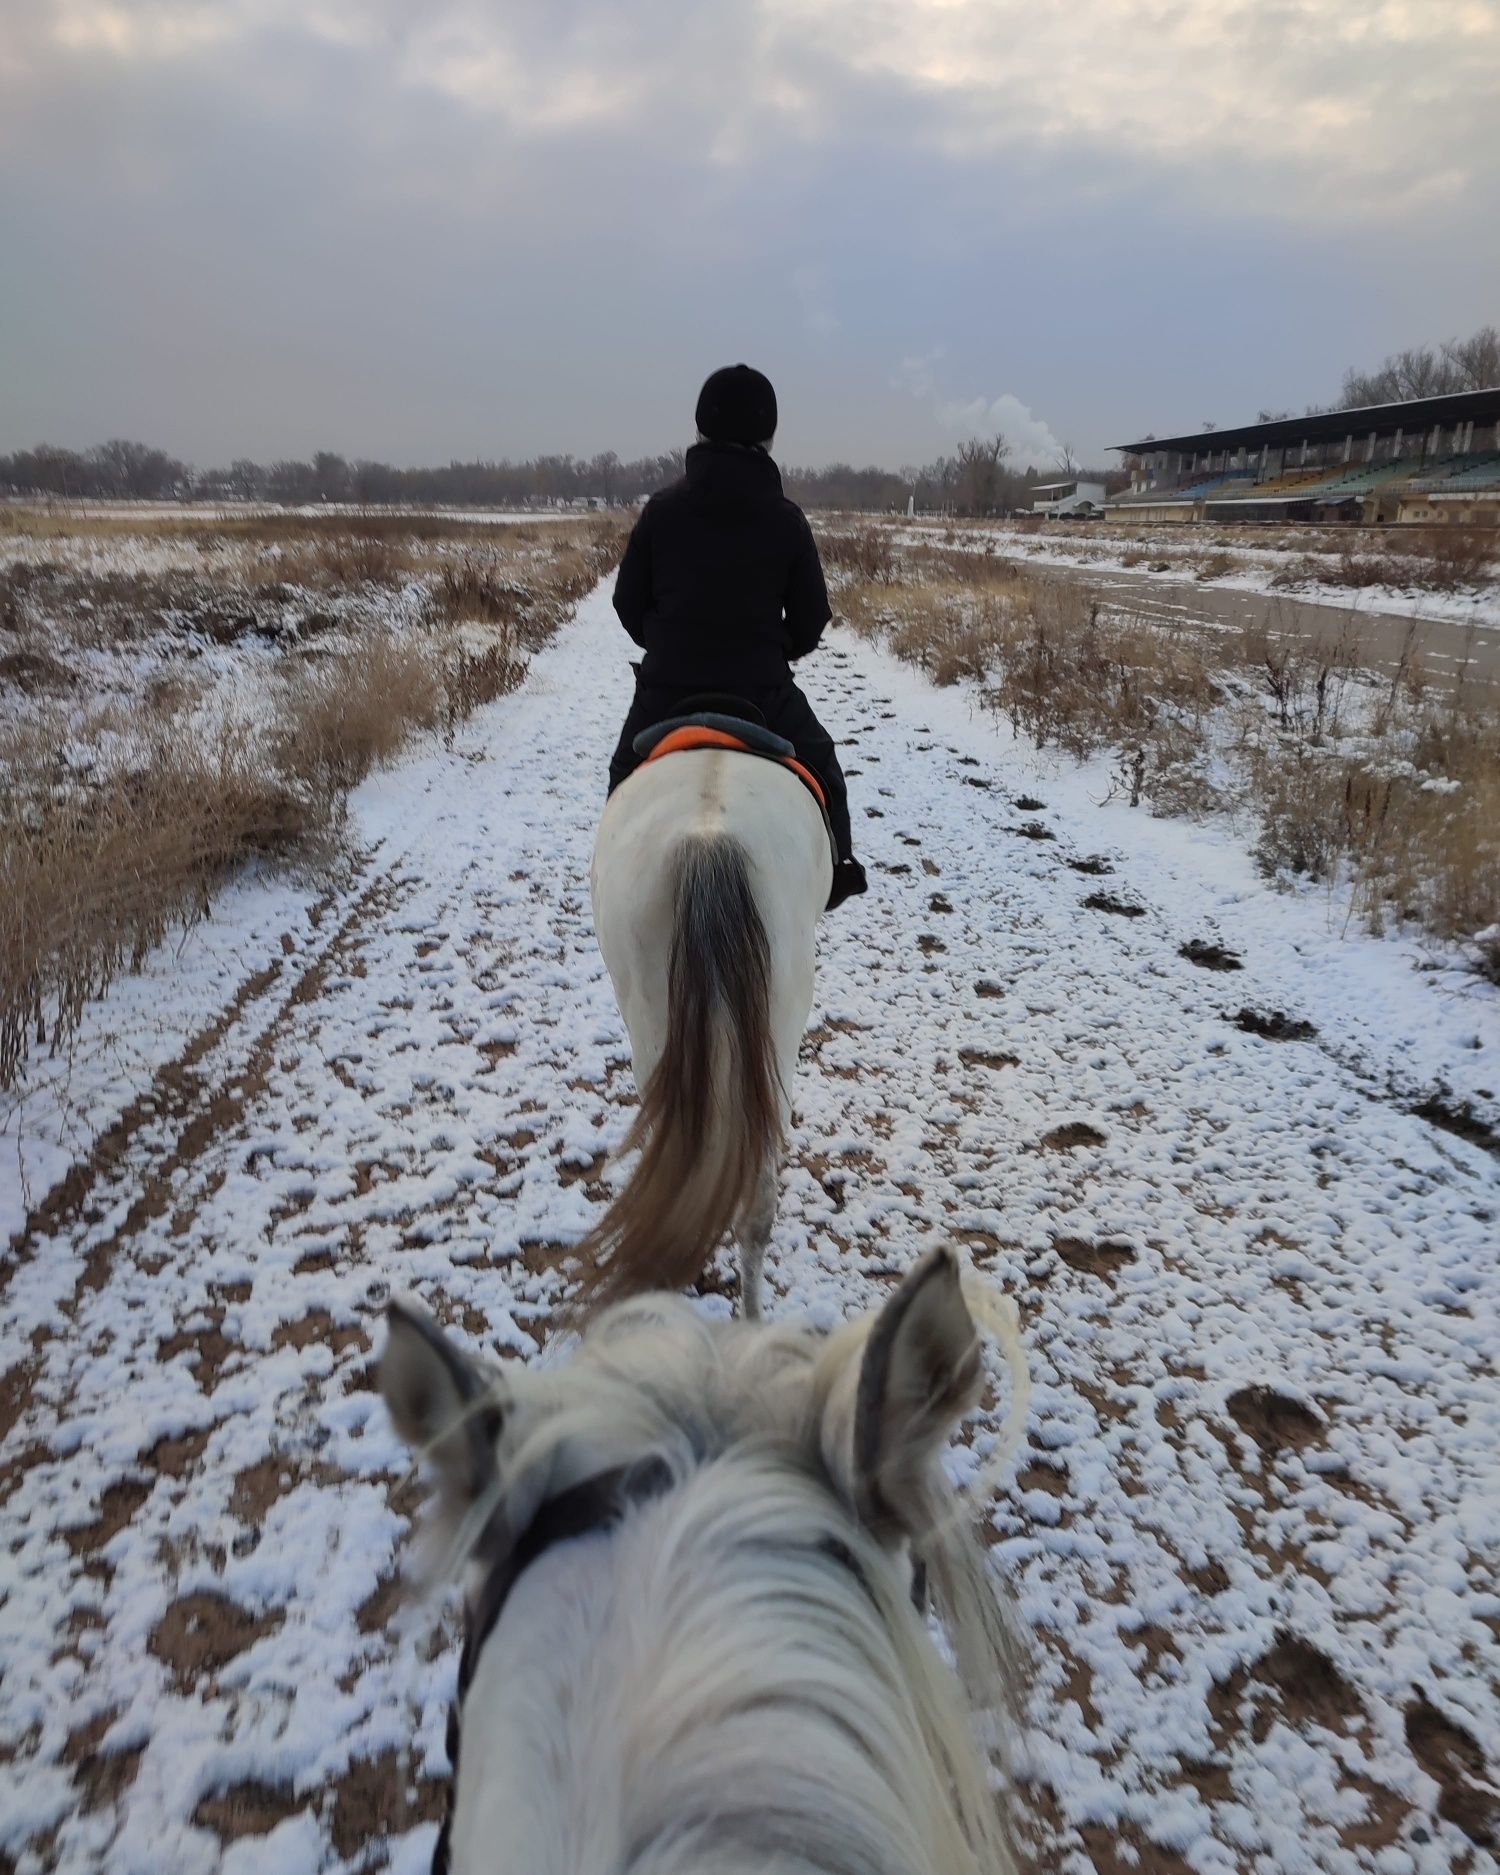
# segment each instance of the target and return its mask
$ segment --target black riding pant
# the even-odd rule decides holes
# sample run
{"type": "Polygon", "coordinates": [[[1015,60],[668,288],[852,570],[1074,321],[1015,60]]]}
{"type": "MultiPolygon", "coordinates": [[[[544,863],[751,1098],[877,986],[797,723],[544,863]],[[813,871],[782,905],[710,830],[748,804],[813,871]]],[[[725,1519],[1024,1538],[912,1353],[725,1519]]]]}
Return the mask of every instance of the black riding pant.
{"type": "MultiPolygon", "coordinates": [[[[790,681],[772,688],[739,692],[762,712],[767,727],[793,744],[798,759],[824,783],[828,815],[841,859],[852,856],[852,839],[846,785],[834,744],[798,687],[790,681]]],[[[689,697],[702,694],[702,687],[680,688],[642,680],[637,674],[635,693],[608,773],[611,792],[640,764],[632,745],[638,732],[679,713],[689,697]]]]}

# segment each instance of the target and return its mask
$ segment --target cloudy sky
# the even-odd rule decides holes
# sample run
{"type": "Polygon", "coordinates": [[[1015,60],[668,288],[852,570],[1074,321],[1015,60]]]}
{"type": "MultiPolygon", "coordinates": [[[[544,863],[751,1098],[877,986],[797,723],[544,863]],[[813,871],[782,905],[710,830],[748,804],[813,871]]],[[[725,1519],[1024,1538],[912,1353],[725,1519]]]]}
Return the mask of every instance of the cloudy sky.
{"type": "Polygon", "coordinates": [[[410,462],[555,449],[636,453],[687,441],[696,385],[712,366],[743,357],[771,373],[782,399],[781,455],[792,460],[923,460],[965,433],[998,426],[1039,462],[1064,438],[1095,459],[1109,442],[1335,395],[1344,367],[1500,318],[1500,0],[582,0],[0,0],[0,448],[138,435],[200,462],[331,449],[410,462]]]}

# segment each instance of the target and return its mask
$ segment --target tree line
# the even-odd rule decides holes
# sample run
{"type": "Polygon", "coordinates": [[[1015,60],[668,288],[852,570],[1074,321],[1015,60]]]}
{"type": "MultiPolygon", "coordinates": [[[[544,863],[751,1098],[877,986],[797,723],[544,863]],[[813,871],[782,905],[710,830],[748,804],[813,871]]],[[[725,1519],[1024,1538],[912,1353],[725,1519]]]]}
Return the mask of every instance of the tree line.
{"type": "Polygon", "coordinates": [[[1261,409],[1256,420],[1262,422],[1289,419],[1297,415],[1316,416],[1343,410],[1500,387],[1500,328],[1486,324],[1467,338],[1446,340],[1437,345],[1420,345],[1390,354],[1376,369],[1364,371],[1352,368],[1345,372],[1340,397],[1333,403],[1309,404],[1300,414],[1290,409],[1261,409]]]}
{"type": "MultiPolygon", "coordinates": [[[[81,452],[47,444],[0,457],[0,493],[56,499],[229,501],[301,506],[336,504],[363,506],[404,505],[527,509],[582,502],[630,506],[681,477],[685,456],[681,449],[627,461],[608,451],[589,458],[550,454],[520,461],[453,462],[443,467],[407,468],[320,451],[309,460],[280,460],[265,464],[239,458],[226,467],[200,470],[153,446],[117,439],[81,452]]],[[[1068,450],[1055,471],[1017,470],[1003,436],[965,441],[953,454],[897,470],[846,464],[782,469],[785,491],[803,507],[899,512],[912,499],[919,511],[975,515],[1030,508],[1034,485],[1059,473],[1077,473],[1068,450]]],[[[1121,479],[1114,471],[1097,471],[1113,485],[1121,479]]]]}

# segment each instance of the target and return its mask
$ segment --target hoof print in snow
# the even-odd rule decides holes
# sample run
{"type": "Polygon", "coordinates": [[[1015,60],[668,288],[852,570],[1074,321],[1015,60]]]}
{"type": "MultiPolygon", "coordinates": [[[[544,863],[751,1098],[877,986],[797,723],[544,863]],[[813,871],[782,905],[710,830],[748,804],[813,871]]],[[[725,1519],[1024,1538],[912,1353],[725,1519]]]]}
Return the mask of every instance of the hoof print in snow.
{"type": "Polygon", "coordinates": [[[224,1788],[202,1799],[193,1813],[193,1823],[199,1828],[211,1831],[225,1843],[238,1841],[246,1837],[266,1837],[282,1823],[312,1807],[313,1799],[309,1794],[298,1795],[290,1785],[276,1785],[251,1779],[224,1788]]]}
{"type": "Polygon", "coordinates": [[[1113,873],[1114,867],[1102,856],[1092,855],[1081,858],[1070,858],[1067,863],[1074,871],[1091,876],[1106,876],[1113,873]]]}
{"type": "Polygon", "coordinates": [[[1464,1729],[1442,1713],[1422,1694],[1406,1711],[1403,1724],[1408,1745],[1423,1770],[1439,1785],[1438,1814],[1480,1847],[1490,1849],[1500,1846],[1500,1800],[1495,1793],[1495,1780],[1475,1739],[1464,1729]]]}
{"type": "Polygon", "coordinates": [[[383,1844],[423,1823],[439,1823],[448,1805],[450,1779],[420,1775],[404,1752],[388,1749],[373,1757],[353,1759],[345,1773],[335,1781],[328,1827],[335,1854],[351,1863],[373,1844],[383,1844]]]}
{"type": "Polygon", "coordinates": [[[1236,1027],[1243,1032],[1265,1039],[1281,1041],[1304,1040],[1312,1039],[1317,1033],[1316,1026],[1304,1020],[1292,1018],[1280,1011],[1261,1012],[1243,1006],[1231,1019],[1236,1027]]]}
{"type": "Polygon", "coordinates": [[[1043,823],[1032,821],[1019,825],[1009,830],[1018,836],[1035,841],[1056,841],[1057,835],[1043,823]]]}
{"type": "Polygon", "coordinates": [[[72,1768],[74,1785],[82,1809],[88,1814],[112,1807],[122,1800],[134,1782],[145,1750],[144,1744],[108,1751],[99,1751],[100,1742],[120,1715],[118,1711],[107,1711],[70,1732],[63,1749],[61,1760],[72,1768]]]}
{"type": "Polygon", "coordinates": [[[155,1481],[138,1478],[119,1479],[100,1494],[98,1515],[92,1523],[65,1529],[60,1532],[73,1555],[92,1557],[129,1524],[151,1494],[155,1481]]]}
{"type": "Polygon", "coordinates": [[[997,1071],[1018,1065],[1019,1058],[1015,1055],[999,1051],[991,1051],[969,1048],[960,1048],[958,1057],[965,1067],[979,1067],[993,1071],[997,1071]]]}
{"type": "Polygon", "coordinates": [[[1242,960],[1238,956],[1219,945],[1195,939],[1179,946],[1179,955],[1198,966],[1215,971],[1236,971],[1243,968],[1242,960]]]}
{"type": "Polygon", "coordinates": [[[1301,1730],[1315,1727],[1342,1736],[1364,1715],[1357,1694],[1332,1661],[1321,1650],[1300,1638],[1283,1632],[1269,1652],[1248,1671],[1246,1688],[1255,1711],[1250,1726],[1252,1740],[1262,1744],[1278,1719],[1301,1730]]]}
{"type": "Polygon", "coordinates": [[[162,1340],[157,1347],[157,1362],[163,1365],[190,1351],[193,1357],[189,1365],[196,1383],[205,1394],[212,1393],[229,1358],[240,1351],[238,1345],[229,1341],[218,1325],[200,1330],[184,1330],[162,1340]]]}
{"type": "Polygon", "coordinates": [[[1302,1450],[1320,1438],[1326,1429],[1325,1421],[1304,1403],[1265,1386],[1254,1385],[1237,1390],[1226,1402],[1228,1412],[1243,1433],[1266,1453],[1287,1449],[1302,1450]]]}
{"type": "Polygon", "coordinates": [[[1059,1236],[1053,1238],[1053,1247],[1063,1262],[1076,1272],[1110,1279],[1127,1264],[1135,1260],[1135,1249],[1129,1242],[1113,1240],[1092,1241],[1070,1236],[1059,1236]]]}
{"type": "Polygon", "coordinates": [[[1038,1147],[1043,1150],[1068,1150],[1082,1146],[1097,1146],[1105,1143],[1106,1135],[1088,1123],[1080,1122],[1070,1122],[1055,1128],[1043,1135],[1038,1142],[1038,1147]]]}
{"type": "Polygon", "coordinates": [[[522,1263],[530,1274],[539,1275],[562,1271],[568,1264],[576,1260],[574,1244],[534,1239],[527,1239],[520,1243],[519,1250],[522,1263]]]}
{"type": "Polygon", "coordinates": [[[354,1322],[336,1323],[329,1311],[323,1308],[315,1308],[298,1319],[281,1322],[273,1333],[272,1348],[278,1350],[289,1347],[300,1351],[310,1346],[328,1347],[336,1357],[352,1346],[367,1351],[370,1345],[369,1338],[364,1329],[354,1322]]]}
{"type": "Polygon", "coordinates": [[[1082,902],[1084,907],[1128,918],[1137,918],[1145,915],[1145,906],[1121,900],[1107,893],[1096,892],[1088,895],[1082,902]]]}
{"type": "Polygon", "coordinates": [[[281,1625],[284,1618],[281,1610],[257,1617],[229,1598],[211,1591],[197,1591],[176,1599],[167,1609],[148,1639],[149,1652],[173,1671],[180,1687],[189,1688],[206,1676],[215,1673],[281,1625]]]}

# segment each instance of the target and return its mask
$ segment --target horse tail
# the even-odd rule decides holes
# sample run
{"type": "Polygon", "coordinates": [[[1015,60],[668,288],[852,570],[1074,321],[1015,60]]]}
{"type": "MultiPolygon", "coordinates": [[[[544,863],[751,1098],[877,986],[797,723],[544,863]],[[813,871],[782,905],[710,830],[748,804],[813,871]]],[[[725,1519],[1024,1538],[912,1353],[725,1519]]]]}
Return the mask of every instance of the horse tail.
{"type": "Polygon", "coordinates": [[[578,1306],[585,1311],[650,1288],[682,1289],[698,1279],[716,1245],[747,1210],[764,1170],[777,1164],[782,1143],[781,1083],[771,1023],[770,947],[751,884],[746,851],[734,838],[698,836],[684,840],[675,861],[666,1043],[645,1087],[622,1152],[640,1151],[625,1185],[578,1248],[585,1270],[578,1306]]]}

